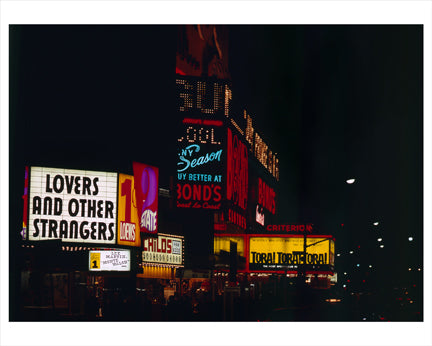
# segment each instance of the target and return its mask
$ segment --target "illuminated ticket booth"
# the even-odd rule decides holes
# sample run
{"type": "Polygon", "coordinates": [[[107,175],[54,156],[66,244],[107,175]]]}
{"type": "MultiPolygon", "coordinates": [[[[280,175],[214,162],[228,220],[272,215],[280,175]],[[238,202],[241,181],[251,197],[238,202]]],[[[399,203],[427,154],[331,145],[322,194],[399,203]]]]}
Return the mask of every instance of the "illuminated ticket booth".
{"type": "Polygon", "coordinates": [[[176,277],[176,271],[180,268],[184,267],[184,236],[159,233],[156,237],[143,237],[142,256],[142,273],[137,274],[137,286],[140,291],[145,291],[148,297],[157,302],[168,300],[169,296],[174,295],[175,292],[181,292],[180,283],[176,277]]]}

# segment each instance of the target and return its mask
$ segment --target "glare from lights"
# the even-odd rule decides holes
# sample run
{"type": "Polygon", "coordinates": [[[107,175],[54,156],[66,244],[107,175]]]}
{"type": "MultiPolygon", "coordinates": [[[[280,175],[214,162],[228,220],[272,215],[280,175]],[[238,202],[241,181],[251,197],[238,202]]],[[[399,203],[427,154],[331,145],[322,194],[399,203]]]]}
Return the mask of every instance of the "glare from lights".
{"type": "Polygon", "coordinates": [[[408,239],[409,241],[413,241],[413,237],[409,237],[408,239]]]}
{"type": "Polygon", "coordinates": [[[360,267],[360,264],[357,264],[357,267],[360,267]]]}
{"type": "Polygon", "coordinates": [[[377,241],[380,242],[382,241],[382,238],[378,238],[377,241]]]}
{"type": "Polygon", "coordinates": [[[369,268],[372,268],[372,265],[369,265],[369,268]]]}
{"type": "Polygon", "coordinates": [[[418,268],[418,271],[421,271],[421,268],[418,268]]]}
{"type": "Polygon", "coordinates": [[[346,271],[345,273],[344,271],[344,275],[347,275],[346,271]]]}
{"type": "Polygon", "coordinates": [[[384,245],[380,245],[380,248],[384,248],[384,245]]]}
{"type": "Polygon", "coordinates": [[[338,253],[337,255],[339,258],[340,254],[340,253],[338,253]]]}
{"type": "Polygon", "coordinates": [[[345,289],[346,285],[346,284],[344,284],[343,286],[345,289]]]}
{"type": "Polygon", "coordinates": [[[348,252],[351,254],[353,254],[353,251],[348,252]]]}
{"type": "Polygon", "coordinates": [[[373,225],[377,226],[379,223],[380,222],[374,222],[373,225]]]}
{"type": "Polygon", "coordinates": [[[410,271],[413,269],[409,268],[407,269],[410,271]]]}
{"type": "Polygon", "coordinates": [[[345,183],[352,184],[355,182],[355,179],[351,178],[353,179],[349,179],[345,181],[347,182],[345,183]]]}

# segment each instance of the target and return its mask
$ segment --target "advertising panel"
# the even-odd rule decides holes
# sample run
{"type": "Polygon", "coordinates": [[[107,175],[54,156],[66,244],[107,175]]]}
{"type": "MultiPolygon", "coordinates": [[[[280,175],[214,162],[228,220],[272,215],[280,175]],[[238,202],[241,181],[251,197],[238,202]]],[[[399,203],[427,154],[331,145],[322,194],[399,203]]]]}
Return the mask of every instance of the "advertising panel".
{"type": "Polygon", "coordinates": [[[117,243],[121,245],[137,246],[141,246],[140,228],[138,214],[136,199],[134,180],[134,176],[123,174],[119,174],[118,195],[118,222],[117,226],[118,232],[117,239],[118,239],[117,243]]]}
{"type": "Polygon", "coordinates": [[[333,239],[331,236],[321,236],[307,237],[306,263],[304,261],[303,251],[304,251],[304,236],[275,236],[271,237],[261,236],[249,236],[249,267],[250,271],[283,270],[296,270],[301,265],[305,264],[309,270],[329,270],[334,264],[334,259],[330,255],[330,249],[333,239]]]}
{"type": "Polygon", "coordinates": [[[157,233],[158,196],[158,168],[141,163],[133,162],[133,167],[135,184],[136,198],[138,210],[138,215],[140,222],[140,231],[144,233],[155,234],[157,233]]]}
{"type": "Polygon", "coordinates": [[[246,146],[230,128],[227,128],[227,191],[226,196],[228,203],[228,219],[229,223],[238,227],[243,230],[246,230],[247,226],[247,211],[248,189],[248,150],[246,146]]]}
{"type": "Polygon", "coordinates": [[[183,121],[183,131],[178,141],[177,182],[176,188],[177,208],[209,209],[216,210],[221,208],[223,195],[222,185],[224,181],[223,176],[223,171],[225,156],[222,146],[223,138],[222,121],[199,119],[193,119],[185,118],[183,121]]]}
{"type": "Polygon", "coordinates": [[[130,271],[131,259],[130,250],[106,250],[103,249],[99,250],[95,250],[89,251],[89,271],[130,271]]]}
{"type": "Polygon", "coordinates": [[[183,242],[184,240],[182,236],[178,236],[162,234],[158,234],[157,238],[155,237],[147,237],[143,239],[142,261],[146,263],[152,263],[165,264],[179,266],[183,266],[183,257],[184,253],[183,246],[184,246],[183,242]]]}
{"type": "Polygon", "coordinates": [[[117,191],[117,173],[36,167],[30,167],[30,178],[28,240],[35,241],[54,239],[71,242],[116,244],[117,191]]]}

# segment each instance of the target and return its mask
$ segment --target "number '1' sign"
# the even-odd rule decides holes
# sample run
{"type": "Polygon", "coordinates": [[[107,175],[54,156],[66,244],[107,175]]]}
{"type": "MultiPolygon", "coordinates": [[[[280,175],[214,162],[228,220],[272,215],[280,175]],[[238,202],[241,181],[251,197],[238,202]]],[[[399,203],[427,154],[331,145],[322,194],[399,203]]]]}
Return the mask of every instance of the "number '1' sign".
{"type": "Polygon", "coordinates": [[[134,176],[123,174],[119,174],[118,209],[118,244],[122,245],[137,246],[141,246],[140,235],[140,230],[136,199],[135,194],[134,176]]]}

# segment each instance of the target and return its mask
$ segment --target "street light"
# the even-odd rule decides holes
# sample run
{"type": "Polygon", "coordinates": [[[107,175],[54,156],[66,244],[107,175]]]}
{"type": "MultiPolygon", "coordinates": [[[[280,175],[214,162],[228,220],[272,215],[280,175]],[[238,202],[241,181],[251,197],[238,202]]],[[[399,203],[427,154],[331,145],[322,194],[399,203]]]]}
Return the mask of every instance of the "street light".
{"type": "Polygon", "coordinates": [[[413,237],[409,237],[408,239],[410,242],[413,241],[413,237]]]}
{"type": "Polygon", "coordinates": [[[353,184],[355,181],[355,179],[353,178],[346,180],[346,183],[351,184],[353,184]]]}
{"type": "Polygon", "coordinates": [[[382,238],[378,238],[377,241],[380,242],[382,241],[382,238]]]}
{"type": "Polygon", "coordinates": [[[380,222],[374,222],[373,225],[377,226],[379,223],[380,222]]]}

